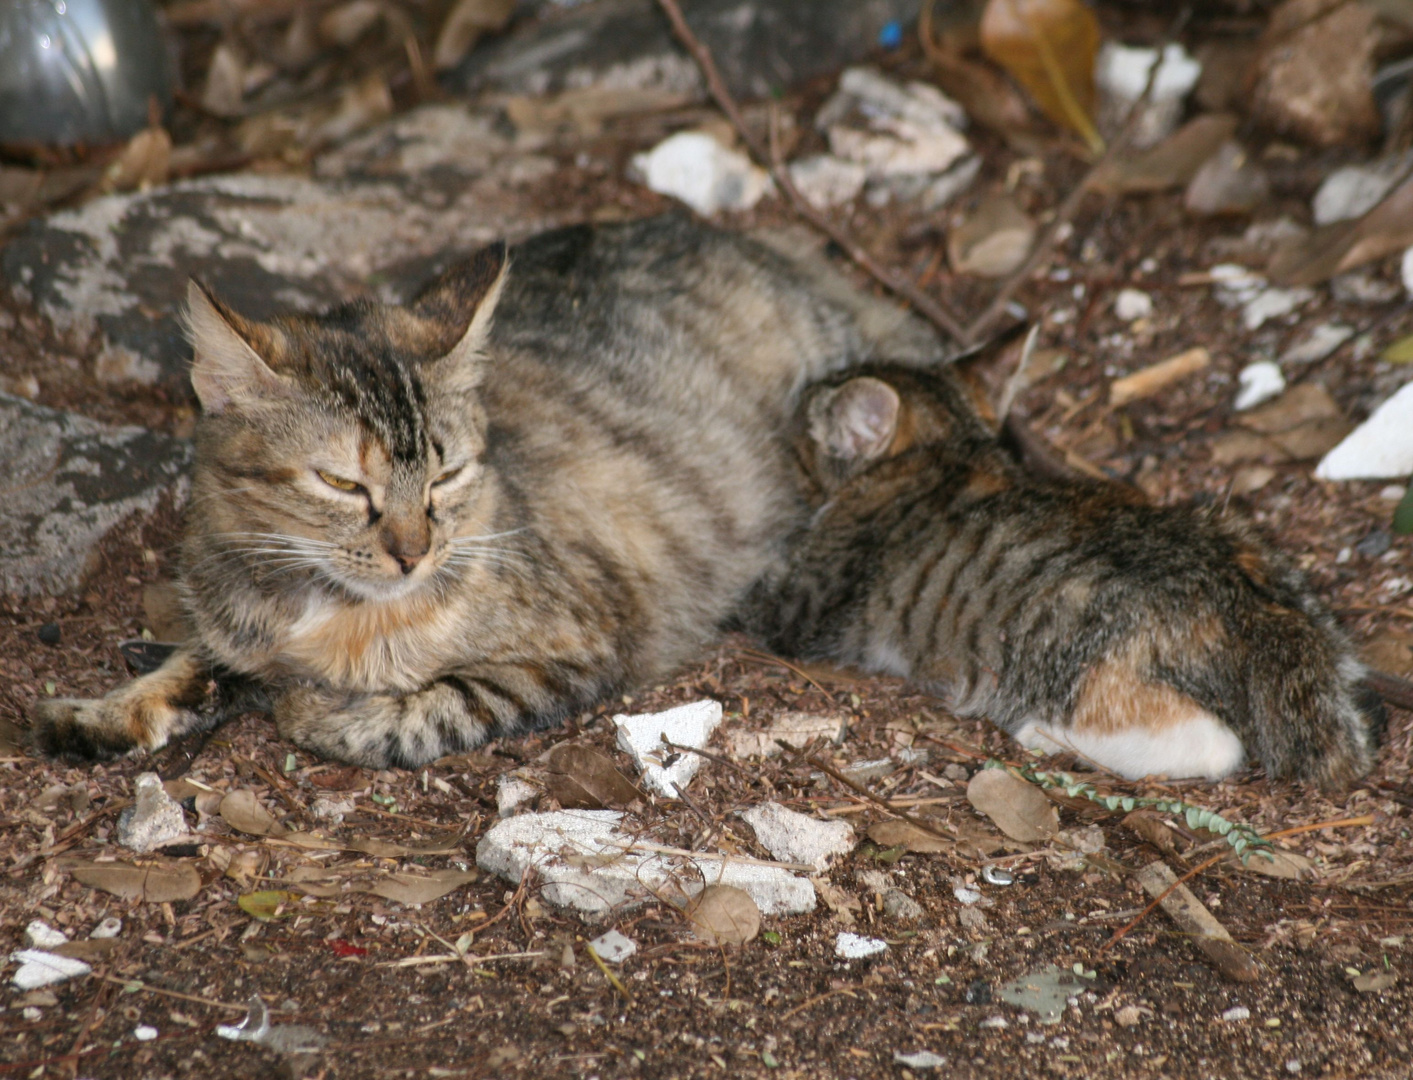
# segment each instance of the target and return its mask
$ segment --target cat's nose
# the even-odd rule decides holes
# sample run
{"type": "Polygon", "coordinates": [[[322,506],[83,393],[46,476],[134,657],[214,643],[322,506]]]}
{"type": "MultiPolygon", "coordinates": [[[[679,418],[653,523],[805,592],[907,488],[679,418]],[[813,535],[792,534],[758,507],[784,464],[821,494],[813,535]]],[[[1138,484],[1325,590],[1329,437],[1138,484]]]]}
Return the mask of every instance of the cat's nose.
{"type": "Polygon", "coordinates": [[[425,552],[419,553],[404,553],[394,552],[392,554],[399,566],[404,576],[410,574],[422,560],[425,556],[425,552]]]}

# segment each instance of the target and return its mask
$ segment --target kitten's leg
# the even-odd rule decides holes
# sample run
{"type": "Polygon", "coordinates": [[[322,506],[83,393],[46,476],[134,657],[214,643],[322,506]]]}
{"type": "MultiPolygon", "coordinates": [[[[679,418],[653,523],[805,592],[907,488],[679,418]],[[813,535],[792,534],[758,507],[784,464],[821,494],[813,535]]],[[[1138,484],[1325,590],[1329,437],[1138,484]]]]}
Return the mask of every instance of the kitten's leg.
{"type": "Polygon", "coordinates": [[[32,744],[41,752],[50,756],[90,759],[111,757],[136,749],[154,750],[201,723],[196,709],[209,695],[212,673],[209,665],[194,649],[178,648],[159,668],[116,689],[101,699],[59,699],[38,701],[33,710],[32,744]]]}
{"type": "Polygon", "coordinates": [[[603,698],[616,685],[588,675],[586,666],[481,665],[443,678],[411,694],[348,694],[321,687],[303,686],[289,688],[277,699],[274,711],[280,735],[321,756],[373,768],[418,767],[447,754],[466,751],[500,735],[514,735],[553,724],[603,698]]]}

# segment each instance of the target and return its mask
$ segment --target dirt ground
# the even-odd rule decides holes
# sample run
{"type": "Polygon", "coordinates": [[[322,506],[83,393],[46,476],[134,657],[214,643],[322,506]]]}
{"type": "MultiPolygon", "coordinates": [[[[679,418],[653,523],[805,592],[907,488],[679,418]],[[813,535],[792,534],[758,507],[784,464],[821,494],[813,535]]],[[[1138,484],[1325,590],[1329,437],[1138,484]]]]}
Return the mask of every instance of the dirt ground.
{"type": "MultiPolygon", "coordinates": [[[[585,740],[633,774],[606,717],[714,697],[728,712],[723,730],[762,726],[788,710],[848,716],[849,737],[832,752],[837,764],[893,758],[871,789],[953,828],[984,828],[963,794],[967,778],[991,755],[1014,761],[1020,751],[986,724],[954,722],[935,702],[892,680],[796,668],[731,638],[670,681],[534,738],[496,744],[415,772],[343,769],[291,749],[256,715],[146,759],[79,768],[28,758],[17,741],[31,702],[42,695],[98,695],[128,676],[117,644],[151,629],[143,589],[169,575],[180,514],[169,508],[109,539],[102,569],[79,597],[0,603],[0,717],[10,744],[0,761],[0,945],[8,955],[39,918],[82,940],[105,916],[123,919],[121,935],[89,949],[94,974],[29,993],[0,988],[0,1074],[36,1077],[860,1077],[916,1074],[893,1056],[925,1050],[947,1059],[938,1076],[1010,1078],[1409,1077],[1413,1063],[1413,724],[1394,709],[1376,771],[1356,789],[1336,796],[1246,773],[1221,784],[1136,785],[1099,777],[1101,789],[1122,794],[1173,793],[1263,831],[1369,816],[1373,824],[1310,830],[1285,842],[1316,865],[1306,880],[1279,880],[1229,863],[1200,873],[1191,887],[1260,968],[1257,982],[1227,982],[1159,910],[1112,942],[1149,901],[1130,874],[1161,852],[1093,804],[1063,804],[1063,827],[1098,826],[1107,846],[1077,865],[1046,850],[1011,852],[1012,884],[983,881],[981,858],[884,850],[864,836],[886,814],[802,762],[708,760],[685,802],[660,800],[638,806],[635,820],[667,843],[768,857],[735,813],[768,800],[854,822],[861,843],[826,873],[835,902],[808,915],[765,919],[766,934],[741,947],[704,945],[667,899],[615,913],[606,925],[588,924],[539,900],[533,878],[516,887],[484,873],[442,899],[413,906],[365,893],[289,900],[271,919],[250,916],[236,899],[257,889],[280,889],[309,852],[237,833],[219,816],[201,816],[191,844],[151,860],[194,865],[202,885],[193,899],[147,904],[81,885],[65,866],[111,854],[115,819],[143,769],[219,792],[247,789],[287,827],[410,844],[456,829],[457,853],[382,859],[345,851],[319,861],[376,873],[408,867],[475,868],[475,842],[495,820],[497,779],[564,740],[585,740]],[[322,1051],[294,1055],[214,1037],[215,1026],[237,1022],[256,993],[280,1023],[309,1025],[328,1040],[322,1051]],[[1061,1019],[1051,1026],[993,996],[1003,982],[1051,965],[1085,971],[1061,1019]],[[640,947],[608,981],[582,944],[613,925],[640,947]],[[841,929],[883,937],[890,948],[874,959],[842,961],[833,950],[841,929]],[[919,919],[888,916],[871,870],[922,905],[919,919]],[[352,798],[356,808],[335,826],[312,815],[316,798],[352,798]],[[981,918],[961,919],[958,886],[982,892],[981,918]],[[1356,976],[1396,974],[1392,986],[1361,992],[1356,976]],[[460,958],[447,945],[471,933],[460,958]]],[[[1249,218],[1193,222],[1176,194],[1087,201],[1070,236],[1017,299],[1043,316],[1042,344],[1066,360],[1026,392],[1018,407],[1052,443],[1165,500],[1228,500],[1245,507],[1293,550],[1359,642],[1407,642],[1409,539],[1388,535],[1393,506],[1378,483],[1320,484],[1309,462],[1269,464],[1270,477],[1246,494],[1233,494],[1234,467],[1211,462],[1212,441],[1230,429],[1236,373],[1258,348],[1277,351],[1323,321],[1347,322],[1362,333],[1293,379],[1324,384],[1353,420],[1403,380],[1378,354],[1413,328],[1403,296],[1376,304],[1334,299],[1327,287],[1296,314],[1251,333],[1192,276],[1236,256],[1249,218]],[[1209,371],[1117,411],[1103,404],[1109,380],[1200,344],[1213,356],[1209,371]],[[1116,320],[1112,297],[1130,284],[1153,295],[1156,314],[1141,327],[1116,320]]],[[[43,403],[183,432],[191,413],[150,393],[99,399],[79,375],[90,357],[76,356],[28,310],[0,313],[7,375],[35,373],[43,403]]],[[[859,205],[847,222],[882,257],[963,312],[979,310],[994,286],[948,273],[937,222],[899,208],[859,205]]],[[[544,197],[593,217],[648,213],[668,205],[624,179],[624,161],[654,134],[627,124],[567,160],[544,197]]],[[[985,168],[969,199],[1009,183],[1036,215],[1056,206],[1084,169],[1062,151],[1028,158],[980,135],[985,168]]],[[[1307,217],[1309,193],[1334,159],[1274,155],[1276,191],[1260,218],[1307,217]]],[[[789,220],[777,202],[728,223],[731,228],[789,220]]],[[[1398,282],[1395,260],[1374,266],[1372,279],[1398,282]]],[[[786,101],[808,115],[819,93],[786,101]]],[[[1203,856],[1169,856],[1178,873],[1203,856]]]]}

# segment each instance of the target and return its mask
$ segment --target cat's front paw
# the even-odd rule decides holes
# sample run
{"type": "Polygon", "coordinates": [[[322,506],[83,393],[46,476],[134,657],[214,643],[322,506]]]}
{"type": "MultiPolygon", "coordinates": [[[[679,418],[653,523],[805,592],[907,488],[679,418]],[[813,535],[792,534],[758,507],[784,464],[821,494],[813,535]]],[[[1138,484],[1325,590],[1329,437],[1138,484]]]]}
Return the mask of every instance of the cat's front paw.
{"type": "Polygon", "coordinates": [[[165,732],[180,718],[178,710],[163,702],[160,706],[112,695],[101,699],[62,698],[41,700],[33,707],[30,744],[38,753],[50,757],[86,761],[110,759],[138,749],[156,750],[167,742],[165,732]]]}

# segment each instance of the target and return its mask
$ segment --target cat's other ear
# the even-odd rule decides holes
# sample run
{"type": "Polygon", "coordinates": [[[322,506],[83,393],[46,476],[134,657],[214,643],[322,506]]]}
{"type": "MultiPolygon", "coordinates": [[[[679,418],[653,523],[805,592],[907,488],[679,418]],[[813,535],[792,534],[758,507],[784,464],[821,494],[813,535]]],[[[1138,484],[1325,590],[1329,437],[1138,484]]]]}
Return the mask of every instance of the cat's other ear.
{"type": "Polygon", "coordinates": [[[240,405],[251,404],[281,394],[288,385],[288,379],[276,373],[255,350],[241,329],[243,321],[211,295],[200,283],[194,279],[189,282],[185,318],[186,331],[194,350],[191,382],[206,415],[218,415],[240,405]]]}
{"type": "Polygon", "coordinates": [[[887,451],[897,430],[901,403],[899,395],[891,385],[877,378],[857,377],[816,396],[808,407],[810,437],[834,457],[852,461],[877,459],[887,451]]]}
{"type": "Polygon", "coordinates": [[[438,325],[447,339],[453,342],[432,365],[433,378],[449,389],[464,391],[474,389],[481,381],[483,363],[494,315],[509,269],[508,249],[504,242],[498,242],[482,249],[438,279],[414,300],[411,306],[414,315],[438,325]]]}
{"type": "Polygon", "coordinates": [[[953,368],[975,414],[993,434],[999,430],[1015,397],[1029,385],[1027,368],[1036,340],[1035,327],[1017,324],[996,337],[982,343],[953,361],[953,368]]]}

